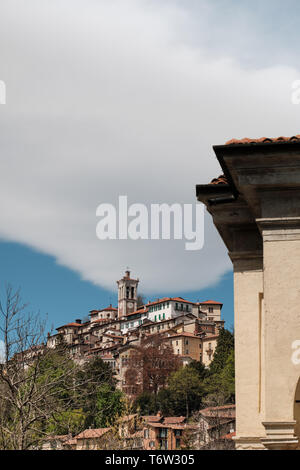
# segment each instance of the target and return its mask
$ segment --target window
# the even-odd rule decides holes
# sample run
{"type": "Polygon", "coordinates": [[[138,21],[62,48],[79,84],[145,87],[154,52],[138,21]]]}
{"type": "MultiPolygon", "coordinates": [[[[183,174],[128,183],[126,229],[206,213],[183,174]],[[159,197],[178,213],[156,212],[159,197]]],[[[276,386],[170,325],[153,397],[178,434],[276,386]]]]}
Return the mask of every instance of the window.
{"type": "Polygon", "coordinates": [[[185,345],[188,345],[189,343],[188,339],[185,340],[185,345]]]}
{"type": "Polygon", "coordinates": [[[150,441],[150,444],[149,444],[152,449],[153,447],[154,449],[155,445],[154,441],[150,441]]]}
{"type": "Polygon", "coordinates": [[[162,315],[163,321],[165,318],[165,313],[163,313],[162,315]]]}
{"type": "Polygon", "coordinates": [[[214,310],[213,307],[209,307],[208,309],[209,313],[213,313],[214,310]]]}
{"type": "Polygon", "coordinates": [[[176,340],[176,346],[178,346],[178,340],[176,340]]]}
{"type": "Polygon", "coordinates": [[[186,350],[186,354],[188,355],[189,354],[189,350],[187,348],[186,350]]]}
{"type": "Polygon", "coordinates": [[[144,430],[144,438],[148,439],[149,437],[149,429],[148,428],[144,430]]]}
{"type": "Polygon", "coordinates": [[[168,435],[168,428],[161,428],[159,432],[159,437],[164,438],[166,438],[168,435]]]}
{"type": "Polygon", "coordinates": [[[168,443],[167,439],[161,439],[160,442],[160,449],[163,450],[168,450],[168,443]]]}
{"type": "Polygon", "coordinates": [[[154,320],[156,323],[157,319],[157,315],[154,316],[154,320]]]}
{"type": "Polygon", "coordinates": [[[176,438],[176,449],[180,449],[181,443],[181,442],[180,438],[176,438]]]}

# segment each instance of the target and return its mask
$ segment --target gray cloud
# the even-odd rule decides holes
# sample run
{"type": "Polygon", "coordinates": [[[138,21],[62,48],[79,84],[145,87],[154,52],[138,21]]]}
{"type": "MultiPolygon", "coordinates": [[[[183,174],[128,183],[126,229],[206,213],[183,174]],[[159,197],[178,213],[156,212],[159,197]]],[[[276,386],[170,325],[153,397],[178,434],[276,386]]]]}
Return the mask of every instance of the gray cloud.
{"type": "MultiPolygon", "coordinates": [[[[3,0],[0,9],[1,78],[7,84],[7,104],[0,107],[0,210],[1,214],[0,235],[4,239],[21,242],[56,258],[57,262],[77,271],[86,279],[109,289],[127,264],[143,279],[143,292],[199,289],[216,282],[229,267],[226,251],[207,217],[205,249],[197,253],[184,251],[184,242],[109,241],[101,243],[95,236],[96,208],[100,202],[116,202],[119,194],[128,194],[129,203],[195,202],[195,183],[205,183],[221,172],[211,149],[212,144],[222,143],[232,137],[292,134],[299,133],[300,108],[290,103],[291,81],[300,78],[297,68],[277,63],[267,66],[245,67],[237,54],[211,54],[212,46],[206,42],[210,32],[210,24],[204,21],[213,15],[207,2],[202,2],[198,41],[189,41],[189,27],[195,33],[195,10],[184,8],[179,2],[114,0],[59,0],[3,0]]],[[[220,52],[224,26],[220,22],[220,52]]]]}

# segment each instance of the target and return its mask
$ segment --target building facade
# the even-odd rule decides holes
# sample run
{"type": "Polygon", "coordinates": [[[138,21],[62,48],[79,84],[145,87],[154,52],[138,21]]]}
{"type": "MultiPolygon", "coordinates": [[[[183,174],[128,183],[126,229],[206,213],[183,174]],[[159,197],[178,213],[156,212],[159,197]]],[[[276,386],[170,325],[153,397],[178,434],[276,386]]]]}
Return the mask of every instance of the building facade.
{"type": "Polygon", "coordinates": [[[224,173],[221,177],[214,179],[209,185],[197,185],[197,198],[205,204],[227,248],[233,265],[234,277],[235,332],[236,396],[236,416],[237,420],[236,449],[294,449],[299,446],[300,430],[300,388],[299,383],[300,369],[299,352],[300,316],[299,312],[300,294],[300,135],[289,138],[232,140],[225,145],[213,147],[224,173]]]}
{"type": "Polygon", "coordinates": [[[217,343],[218,333],[224,326],[224,322],[221,318],[222,303],[212,300],[195,303],[179,297],[166,297],[137,307],[138,292],[137,294],[138,279],[131,278],[130,272],[126,271],[124,277],[118,281],[118,308],[114,308],[111,304],[107,308],[91,310],[89,314],[91,320],[83,322],[79,319],[58,327],[56,335],[48,335],[47,346],[54,348],[62,338],[70,350],[71,356],[77,361],[81,363],[95,357],[101,357],[103,361],[109,363],[114,370],[118,381],[119,387],[125,390],[125,381],[126,363],[130,354],[146,335],[160,335],[162,341],[167,341],[172,346],[174,354],[180,357],[181,362],[184,366],[194,360],[201,361],[207,368],[211,362],[217,343]]]}

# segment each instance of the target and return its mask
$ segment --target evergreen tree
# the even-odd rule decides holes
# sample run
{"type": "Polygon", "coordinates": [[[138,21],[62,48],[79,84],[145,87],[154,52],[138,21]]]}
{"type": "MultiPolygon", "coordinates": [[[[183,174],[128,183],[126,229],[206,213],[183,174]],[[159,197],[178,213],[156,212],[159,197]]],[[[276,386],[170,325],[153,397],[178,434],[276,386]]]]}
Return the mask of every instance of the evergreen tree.
{"type": "Polygon", "coordinates": [[[187,418],[191,411],[199,408],[204,391],[203,383],[199,377],[198,372],[192,368],[187,367],[183,367],[175,372],[171,374],[170,378],[168,383],[170,392],[174,394],[174,400],[177,406],[177,410],[181,412],[180,414],[185,414],[187,418]]]}
{"type": "Polygon", "coordinates": [[[125,407],[125,402],[124,397],[122,391],[116,389],[107,383],[106,383],[97,388],[97,410],[95,418],[95,424],[98,428],[111,426],[118,417],[121,416],[123,411],[125,407]]]}
{"type": "Polygon", "coordinates": [[[229,355],[234,348],[234,338],[233,334],[229,331],[225,329],[221,329],[219,333],[216,350],[215,351],[214,356],[209,369],[211,374],[221,373],[225,366],[229,355]]]}

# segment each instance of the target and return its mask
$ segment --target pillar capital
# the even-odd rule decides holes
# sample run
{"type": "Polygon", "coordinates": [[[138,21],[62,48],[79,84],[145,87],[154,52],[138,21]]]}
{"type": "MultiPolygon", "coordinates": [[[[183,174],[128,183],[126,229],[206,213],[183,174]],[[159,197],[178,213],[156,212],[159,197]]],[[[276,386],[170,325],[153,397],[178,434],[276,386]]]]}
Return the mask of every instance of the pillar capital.
{"type": "Polygon", "coordinates": [[[271,218],[257,218],[256,222],[262,235],[264,242],[271,241],[277,241],[300,240],[300,217],[273,217],[271,218]]]}
{"type": "Polygon", "coordinates": [[[229,256],[233,264],[235,272],[240,271],[261,271],[263,268],[263,250],[249,250],[247,251],[232,251],[228,253],[229,256]]]}

